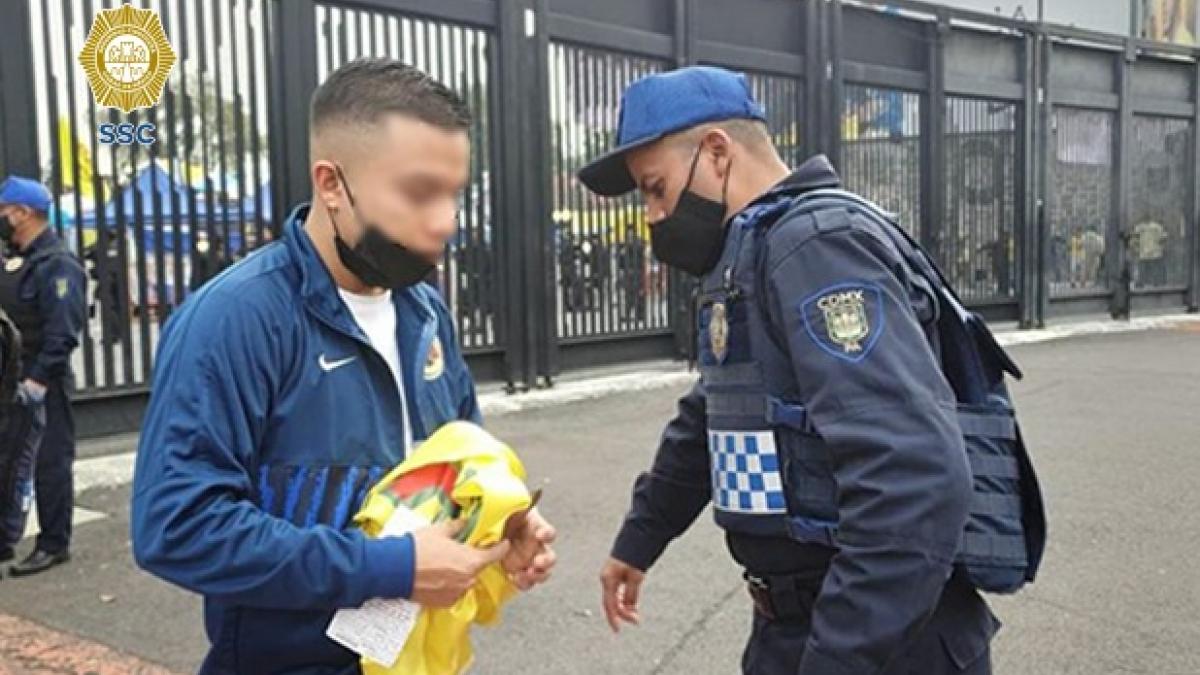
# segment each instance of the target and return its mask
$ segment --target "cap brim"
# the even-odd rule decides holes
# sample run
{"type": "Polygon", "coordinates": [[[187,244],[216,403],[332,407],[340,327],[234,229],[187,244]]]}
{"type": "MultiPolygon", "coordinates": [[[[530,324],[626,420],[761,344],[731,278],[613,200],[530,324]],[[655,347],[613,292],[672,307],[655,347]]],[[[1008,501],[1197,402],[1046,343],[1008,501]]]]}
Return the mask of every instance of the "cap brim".
{"type": "Polygon", "coordinates": [[[616,148],[595,159],[580,169],[577,175],[580,181],[591,191],[601,196],[610,197],[622,195],[636,189],[637,185],[627,166],[626,153],[659,140],[664,135],[652,136],[616,148]]]}

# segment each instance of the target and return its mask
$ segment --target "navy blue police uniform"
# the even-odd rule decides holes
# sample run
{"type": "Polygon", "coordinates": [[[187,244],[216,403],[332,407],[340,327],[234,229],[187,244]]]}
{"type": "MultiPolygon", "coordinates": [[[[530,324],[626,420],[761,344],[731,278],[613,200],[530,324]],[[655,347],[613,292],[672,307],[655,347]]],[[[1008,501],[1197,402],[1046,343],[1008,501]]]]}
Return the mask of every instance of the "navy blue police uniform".
{"type": "MultiPolygon", "coordinates": [[[[35,490],[40,529],[36,549],[52,554],[65,553],[69,547],[73,506],[73,464],[75,457],[75,432],[70,400],[73,389],[73,374],[70,364],[71,354],[78,345],[85,314],[85,274],[79,261],[67,248],[53,229],[47,227],[36,239],[7,258],[0,272],[0,304],[21,332],[21,380],[31,379],[47,387],[43,401],[30,401],[35,419],[44,416],[45,426],[40,445],[36,447],[35,490]]],[[[32,456],[21,460],[22,466],[31,463],[32,456]]],[[[23,489],[27,501],[29,489],[23,489]]]]}
{"type": "Polygon", "coordinates": [[[1000,625],[976,590],[954,566],[973,491],[952,389],[939,369],[936,331],[937,295],[924,278],[909,269],[894,240],[874,221],[839,209],[788,213],[794,194],[841,186],[825,157],[815,157],[732,219],[721,261],[701,282],[699,341],[701,380],[680,402],[678,415],[668,425],[651,471],[638,478],[631,509],[613,548],[614,557],[647,570],[671,540],[683,532],[711,500],[733,557],[744,567],[756,605],[752,634],[743,659],[743,671],[762,675],[890,673],[988,673],[990,639],[1000,625]]]}
{"type": "MultiPolygon", "coordinates": [[[[701,277],[697,327],[701,376],[664,432],[652,469],[636,480],[631,508],[612,548],[613,557],[645,572],[710,502],[733,557],[743,566],[756,613],[741,669],[751,675],[886,675],[990,672],[989,641],[1000,625],[977,591],[1012,592],[1034,577],[1044,545],[1045,521],[1037,484],[1003,378],[1021,375],[978,317],[966,310],[937,268],[893,219],[862,198],[844,191],[830,163],[822,156],[811,159],[725,222],[725,206],[685,190],[670,217],[651,228],[656,254],[701,277]]],[[[636,187],[624,153],[701,124],[736,119],[767,121],[744,75],[703,65],[645,77],[630,86],[622,101],[617,147],[580,170],[580,178],[592,191],[613,197],[636,187]]]]}

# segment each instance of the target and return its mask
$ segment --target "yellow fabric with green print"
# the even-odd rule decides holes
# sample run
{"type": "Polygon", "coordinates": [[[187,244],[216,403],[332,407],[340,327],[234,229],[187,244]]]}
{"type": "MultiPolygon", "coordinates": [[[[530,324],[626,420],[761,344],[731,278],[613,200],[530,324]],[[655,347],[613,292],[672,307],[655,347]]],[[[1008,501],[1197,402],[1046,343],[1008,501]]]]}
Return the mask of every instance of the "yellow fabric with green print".
{"type": "MultiPolygon", "coordinates": [[[[455,422],[442,427],[415,450],[410,457],[372,488],[354,522],[371,537],[377,537],[397,507],[405,506],[433,524],[456,517],[467,521],[459,540],[476,547],[488,547],[501,541],[508,517],[531,507],[531,495],[525,483],[525,469],[514,451],[479,426],[466,422],[455,422]]],[[[499,562],[483,570],[473,588],[452,607],[441,609],[422,608],[413,631],[395,664],[388,666],[365,659],[361,663],[364,675],[454,675],[464,672],[474,660],[469,634],[472,624],[493,625],[499,621],[501,607],[518,592],[499,562]]]]}

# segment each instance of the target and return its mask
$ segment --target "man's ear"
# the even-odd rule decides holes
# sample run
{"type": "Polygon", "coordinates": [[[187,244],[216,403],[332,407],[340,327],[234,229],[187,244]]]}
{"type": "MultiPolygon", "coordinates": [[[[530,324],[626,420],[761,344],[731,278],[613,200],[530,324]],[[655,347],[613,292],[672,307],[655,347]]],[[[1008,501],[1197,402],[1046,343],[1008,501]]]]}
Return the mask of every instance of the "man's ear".
{"type": "Polygon", "coordinates": [[[702,142],[703,146],[712,157],[720,161],[719,163],[723,164],[725,159],[730,155],[731,151],[732,139],[726,131],[718,127],[713,127],[705,131],[702,137],[702,142]]]}
{"type": "Polygon", "coordinates": [[[728,170],[733,150],[732,139],[726,131],[718,127],[714,127],[707,130],[702,137],[702,143],[705,160],[712,162],[714,171],[718,178],[723,179],[728,170]]]}
{"type": "Polygon", "coordinates": [[[311,175],[314,188],[313,200],[331,210],[336,210],[343,199],[343,190],[334,162],[327,160],[315,160],[311,168],[311,175]]]}

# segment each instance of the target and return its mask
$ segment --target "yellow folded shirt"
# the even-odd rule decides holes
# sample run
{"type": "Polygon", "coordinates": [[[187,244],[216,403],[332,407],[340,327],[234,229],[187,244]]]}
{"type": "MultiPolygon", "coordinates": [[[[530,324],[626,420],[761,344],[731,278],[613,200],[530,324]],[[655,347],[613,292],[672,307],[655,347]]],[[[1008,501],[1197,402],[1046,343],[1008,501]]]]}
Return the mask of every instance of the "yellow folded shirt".
{"type": "MultiPolygon", "coordinates": [[[[467,521],[459,540],[476,547],[488,547],[501,541],[508,517],[531,507],[531,497],[525,482],[525,469],[512,449],[475,424],[456,421],[439,429],[416,449],[411,456],[371,489],[354,522],[370,536],[377,538],[396,508],[406,507],[432,523],[458,518],[467,521]]],[[[452,607],[444,609],[422,608],[414,628],[395,664],[388,666],[363,658],[362,667],[365,675],[401,674],[406,675],[456,675],[468,669],[474,659],[468,631],[472,624],[492,625],[499,621],[501,607],[518,591],[498,562],[483,570],[473,588],[452,607]]]]}

